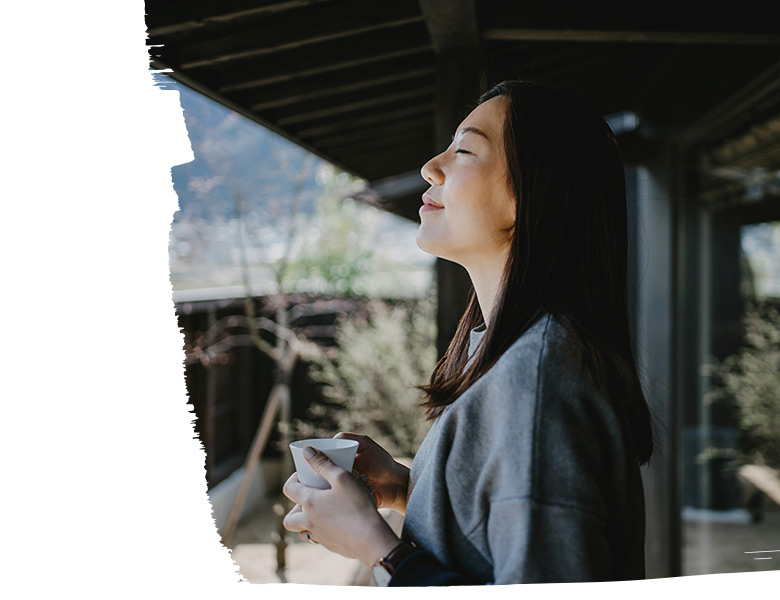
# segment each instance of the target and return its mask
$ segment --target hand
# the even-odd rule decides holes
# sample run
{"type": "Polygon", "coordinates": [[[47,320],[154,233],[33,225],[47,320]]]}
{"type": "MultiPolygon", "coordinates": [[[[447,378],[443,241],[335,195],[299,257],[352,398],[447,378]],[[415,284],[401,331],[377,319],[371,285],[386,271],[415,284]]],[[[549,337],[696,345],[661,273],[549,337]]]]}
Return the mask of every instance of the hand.
{"type": "Polygon", "coordinates": [[[360,474],[369,477],[364,481],[372,493],[378,508],[390,508],[403,514],[405,513],[409,479],[409,469],[393,459],[391,455],[369,437],[360,434],[340,432],[334,438],[357,440],[359,444],[353,469],[360,474]]]}
{"type": "Polygon", "coordinates": [[[312,540],[346,557],[360,559],[368,568],[395,547],[400,541],[380,514],[370,493],[363,484],[350,473],[339,467],[326,456],[313,448],[307,447],[303,453],[312,468],[330,484],[331,489],[321,490],[301,485],[295,472],[285,483],[283,493],[297,505],[284,517],[283,525],[287,530],[300,533],[303,538],[307,531],[312,540]]]}

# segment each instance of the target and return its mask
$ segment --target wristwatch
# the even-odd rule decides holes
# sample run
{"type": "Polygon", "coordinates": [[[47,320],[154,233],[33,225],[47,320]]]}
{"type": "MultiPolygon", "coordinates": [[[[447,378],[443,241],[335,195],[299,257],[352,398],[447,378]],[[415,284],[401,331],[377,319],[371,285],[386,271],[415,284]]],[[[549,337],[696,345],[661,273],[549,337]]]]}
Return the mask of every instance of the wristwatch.
{"type": "Polygon", "coordinates": [[[408,542],[402,542],[392,550],[384,557],[380,558],[372,567],[372,572],[375,584],[380,587],[387,587],[393,574],[400,563],[408,556],[417,550],[415,546],[408,542]]]}

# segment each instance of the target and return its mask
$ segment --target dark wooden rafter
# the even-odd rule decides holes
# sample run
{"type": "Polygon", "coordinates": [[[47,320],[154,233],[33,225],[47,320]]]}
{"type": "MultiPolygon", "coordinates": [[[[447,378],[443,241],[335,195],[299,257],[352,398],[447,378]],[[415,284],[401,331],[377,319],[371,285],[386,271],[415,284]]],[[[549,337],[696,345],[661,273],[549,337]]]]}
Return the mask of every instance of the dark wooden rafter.
{"type": "MultiPolygon", "coordinates": [[[[383,178],[386,173],[399,173],[417,170],[432,156],[431,141],[420,138],[418,144],[405,144],[399,147],[374,150],[370,155],[365,152],[355,156],[349,161],[367,182],[383,178]]],[[[422,190],[412,199],[413,203],[408,207],[411,220],[416,221],[422,190]]],[[[339,157],[342,161],[346,159],[339,157]]]]}
{"type": "MultiPolygon", "coordinates": [[[[366,168],[366,179],[370,181],[381,178],[385,172],[402,173],[417,170],[432,156],[432,144],[430,139],[426,140],[421,138],[420,143],[416,145],[412,144],[402,147],[390,152],[384,151],[375,155],[364,153],[356,158],[356,163],[366,168]]],[[[419,208],[420,199],[418,195],[415,211],[419,208]]]]}
{"type": "Polygon", "coordinates": [[[396,80],[387,81],[367,88],[342,91],[308,100],[297,102],[290,102],[261,112],[270,118],[277,119],[281,121],[291,115],[307,114],[316,114],[324,108],[331,108],[342,106],[347,108],[346,112],[362,109],[361,103],[366,101],[382,103],[383,99],[395,97],[401,93],[401,97],[423,87],[431,87],[433,83],[433,77],[429,74],[422,73],[412,77],[405,78],[402,85],[396,80]]]}
{"type": "Polygon", "coordinates": [[[236,76],[222,76],[224,83],[217,84],[220,93],[229,93],[264,86],[273,85],[306,77],[329,74],[357,67],[396,60],[412,55],[423,54],[430,51],[430,43],[413,43],[400,47],[394,44],[386,50],[364,54],[356,54],[354,49],[346,45],[342,51],[329,50],[327,60],[308,54],[301,60],[276,58],[267,60],[265,64],[251,64],[238,71],[236,76]],[[246,75],[263,72],[262,76],[246,75]]]}
{"type": "Polygon", "coordinates": [[[778,174],[773,172],[780,169],[780,113],[771,118],[750,127],[746,132],[725,141],[708,152],[707,156],[712,168],[716,169],[724,165],[736,169],[749,170],[762,169],[767,172],[764,177],[776,179],[778,174]]]}
{"type": "Polygon", "coordinates": [[[687,31],[662,31],[612,30],[561,29],[520,28],[492,28],[482,31],[483,40],[497,41],[584,42],[607,43],[638,43],[681,44],[776,45],[780,44],[780,34],[770,33],[743,33],[687,31]]]}
{"type": "Polygon", "coordinates": [[[420,169],[413,169],[415,170],[371,182],[371,188],[383,197],[392,198],[399,197],[409,193],[417,193],[420,186],[421,176],[420,169]]]}
{"type": "Polygon", "coordinates": [[[290,99],[322,97],[337,94],[343,91],[373,87],[385,81],[391,81],[398,77],[412,76],[422,69],[427,69],[430,73],[433,68],[433,52],[429,45],[416,47],[415,51],[396,54],[388,58],[381,58],[385,54],[373,55],[373,61],[345,67],[322,73],[299,74],[295,77],[278,82],[272,86],[264,85],[255,85],[232,91],[230,95],[248,105],[271,99],[290,99]]]}
{"type": "Polygon", "coordinates": [[[414,118],[397,120],[379,125],[375,125],[369,129],[363,128],[346,133],[340,133],[326,137],[316,138],[316,144],[326,150],[339,148],[343,145],[347,145],[359,143],[371,140],[379,136],[389,135],[397,132],[400,130],[413,130],[417,131],[422,129],[427,130],[431,128],[431,120],[429,115],[425,115],[414,118]]]}
{"type": "Polygon", "coordinates": [[[479,33],[476,8],[474,0],[420,0],[420,6],[435,50],[439,54],[457,49],[472,51],[479,51],[479,33]]]}
{"type": "Polygon", "coordinates": [[[780,101],[780,60],[743,86],[677,134],[676,141],[681,144],[691,144],[704,141],[717,141],[730,134],[736,129],[744,127],[748,121],[756,118],[755,109],[747,110],[761,104],[771,106],[777,105],[780,101]]]}
{"type": "Polygon", "coordinates": [[[290,128],[301,139],[311,140],[322,135],[359,130],[365,130],[366,127],[395,121],[404,118],[409,118],[423,114],[428,114],[431,119],[434,111],[433,100],[429,103],[417,103],[407,106],[386,110],[379,114],[369,114],[361,116],[347,115],[340,118],[325,121],[321,124],[306,127],[302,129],[290,128]]]}
{"type": "MultiPolygon", "coordinates": [[[[272,23],[223,37],[186,46],[180,54],[182,68],[188,69],[240,60],[340,39],[416,23],[422,20],[421,16],[407,11],[397,11],[397,16],[377,21],[363,17],[355,5],[346,6],[326,6],[318,7],[322,15],[308,15],[305,21],[296,24],[295,36],[290,36],[289,25],[285,27],[272,23]],[[324,30],[321,24],[323,18],[334,25],[324,30]]],[[[404,3],[398,6],[408,6],[404,3]]]]}
{"type": "Polygon", "coordinates": [[[361,91],[388,83],[396,84],[421,76],[432,76],[434,68],[427,66],[416,69],[405,69],[391,74],[373,78],[350,79],[350,83],[336,84],[328,87],[322,86],[313,86],[307,91],[302,91],[294,95],[281,95],[269,100],[249,105],[252,110],[261,111],[311,100],[316,100],[344,93],[361,91]]]}
{"type": "Polygon", "coordinates": [[[249,19],[280,13],[293,9],[302,8],[318,3],[325,3],[333,0],[288,0],[280,2],[276,1],[239,0],[239,2],[209,2],[199,9],[196,2],[147,2],[147,4],[160,5],[147,13],[148,34],[153,37],[163,35],[180,34],[214,26],[242,22],[249,19]]]}
{"type": "Polygon", "coordinates": [[[320,118],[324,118],[361,109],[370,109],[389,104],[391,105],[397,101],[418,98],[432,95],[436,89],[431,85],[426,87],[400,91],[394,94],[376,97],[346,104],[336,105],[305,113],[301,113],[279,118],[277,122],[282,126],[290,125],[304,122],[308,122],[320,118]]]}
{"type": "Polygon", "coordinates": [[[391,135],[377,136],[371,140],[363,142],[359,144],[351,144],[330,150],[336,156],[340,156],[343,160],[352,159],[365,155],[365,151],[372,151],[393,150],[401,155],[404,155],[405,144],[408,142],[414,143],[429,140],[433,133],[432,127],[427,129],[407,130],[400,131],[391,135]]]}

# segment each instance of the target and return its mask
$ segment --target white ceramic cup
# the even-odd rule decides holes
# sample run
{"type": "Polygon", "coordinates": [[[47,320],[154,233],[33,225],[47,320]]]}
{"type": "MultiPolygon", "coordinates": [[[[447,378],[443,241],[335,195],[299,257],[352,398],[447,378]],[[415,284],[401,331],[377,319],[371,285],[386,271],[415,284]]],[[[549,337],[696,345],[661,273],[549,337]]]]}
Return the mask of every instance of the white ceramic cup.
{"type": "Polygon", "coordinates": [[[327,456],[336,464],[347,471],[351,472],[359,443],[355,440],[326,438],[328,439],[311,439],[301,440],[290,443],[290,447],[299,480],[302,484],[319,489],[330,489],[330,485],[309,465],[303,454],[303,449],[308,446],[315,448],[327,456]]]}

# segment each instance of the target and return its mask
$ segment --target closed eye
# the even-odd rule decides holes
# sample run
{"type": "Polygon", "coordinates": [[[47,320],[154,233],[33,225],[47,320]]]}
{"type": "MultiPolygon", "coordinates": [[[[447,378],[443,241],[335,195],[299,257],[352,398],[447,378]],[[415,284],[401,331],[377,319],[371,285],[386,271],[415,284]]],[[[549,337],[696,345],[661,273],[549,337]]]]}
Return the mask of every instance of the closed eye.
{"type": "Polygon", "coordinates": [[[469,151],[464,149],[457,149],[456,152],[457,153],[471,154],[473,153],[469,151]]]}

